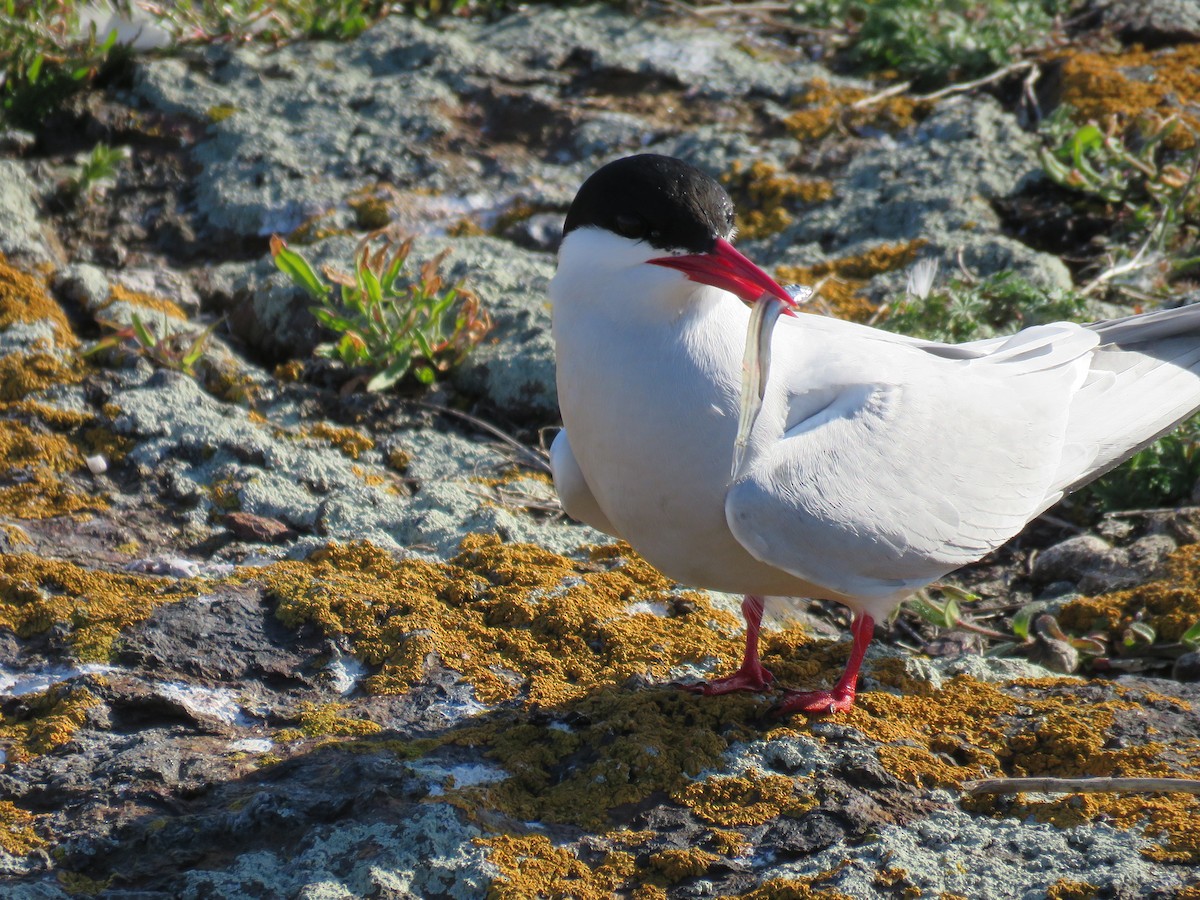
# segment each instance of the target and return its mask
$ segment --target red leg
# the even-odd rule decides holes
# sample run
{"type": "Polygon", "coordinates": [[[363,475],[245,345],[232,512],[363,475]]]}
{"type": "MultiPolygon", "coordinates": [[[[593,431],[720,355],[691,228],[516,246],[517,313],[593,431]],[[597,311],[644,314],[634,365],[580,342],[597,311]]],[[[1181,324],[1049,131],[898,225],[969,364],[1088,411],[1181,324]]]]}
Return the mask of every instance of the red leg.
{"type": "Polygon", "coordinates": [[[741,607],[746,623],[746,641],[743,662],[735,674],[706,683],[685,686],[686,690],[708,696],[717,695],[739,691],[763,691],[775,681],[772,673],[763,667],[759,658],[758,648],[764,602],[762,598],[754,595],[745,595],[741,607]]]}
{"type": "Polygon", "coordinates": [[[854,618],[851,629],[853,639],[850,655],[842,675],[831,690],[804,692],[791,692],[775,711],[780,715],[787,715],[798,712],[809,714],[822,714],[848,711],[852,707],[855,696],[859,671],[868,646],[873,637],[874,619],[863,613],[857,613],[854,618]]]}

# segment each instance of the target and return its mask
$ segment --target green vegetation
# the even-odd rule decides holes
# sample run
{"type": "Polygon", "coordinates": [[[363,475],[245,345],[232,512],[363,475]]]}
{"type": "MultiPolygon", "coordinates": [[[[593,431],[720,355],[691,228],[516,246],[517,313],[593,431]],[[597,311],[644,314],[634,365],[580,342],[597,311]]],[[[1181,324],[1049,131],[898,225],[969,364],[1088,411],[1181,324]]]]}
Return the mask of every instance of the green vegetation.
{"type": "Polygon", "coordinates": [[[924,88],[938,87],[949,82],[984,75],[1017,59],[1022,51],[1042,43],[1052,33],[1054,16],[1070,7],[1068,0],[863,0],[800,0],[792,5],[792,14],[807,25],[845,32],[847,58],[854,66],[873,71],[890,70],[924,88]]]}
{"type": "Polygon", "coordinates": [[[411,239],[398,243],[377,232],[363,239],[356,254],[353,277],[326,267],[324,274],[337,290],[315,273],[306,260],[275,235],[271,240],[271,251],[278,268],[319,302],[311,310],[322,325],[341,336],[336,342],[318,346],[317,355],[336,359],[353,368],[363,368],[376,373],[365,383],[368,391],[387,390],[411,372],[420,383],[431,384],[439,374],[462,362],[492,326],[476,295],[458,285],[444,288],[438,270],[448,250],[421,265],[417,280],[403,283],[400,278],[411,250],[411,239]],[[372,242],[378,238],[382,244],[373,252],[372,242]]]}
{"type": "Polygon", "coordinates": [[[1077,292],[1066,290],[1045,291],[1011,271],[992,274],[978,280],[952,278],[944,287],[924,293],[910,291],[903,300],[892,307],[880,327],[899,333],[953,343],[987,338],[1036,325],[1065,320],[1079,321],[1087,317],[1087,300],[1077,292]]]}
{"type": "Polygon", "coordinates": [[[1200,165],[1200,141],[1176,119],[1143,118],[1124,136],[1114,125],[1103,131],[1094,121],[1077,127],[1070,121],[1071,111],[1061,107],[1042,129],[1052,146],[1041,149],[1040,158],[1045,173],[1055,182],[1079,195],[1080,201],[1093,215],[1107,217],[1113,224],[1103,244],[1109,266],[1092,282],[1093,286],[1157,265],[1165,282],[1193,269],[1200,260],[1200,192],[1197,188],[1200,165]],[[1185,149],[1171,149],[1182,142],[1185,149]]]}
{"type": "MultiPolygon", "coordinates": [[[[116,69],[127,60],[132,50],[118,41],[116,29],[99,34],[94,23],[85,28],[80,13],[89,7],[75,0],[0,0],[0,121],[32,129],[69,96],[106,69],[116,69]]],[[[178,3],[114,1],[121,17],[156,27],[165,32],[167,47],[183,44],[256,41],[273,44],[305,38],[349,40],[391,12],[402,11],[422,18],[462,12],[486,13],[505,6],[504,0],[412,0],[392,4],[383,0],[184,0],[178,3]]]]}
{"type": "Polygon", "coordinates": [[[99,142],[89,154],[81,159],[79,171],[68,179],[65,186],[68,193],[79,201],[89,202],[114,182],[120,163],[129,158],[129,149],[124,147],[113,148],[99,142]]]}
{"type": "Polygon", "coordinates": [[[106,320],[99,323],[111,332],[87,350],[85,356],[113,352],[120,356],[135,356],[145,358],[157,366],[174,370],[193,377],[197,374],[196,365],[203,358],[209,340],[219,321],[198,332],[186,329],[172,330],[165,315],[161,319],[158,329],[145,323],[137,313],[132,313],[130,325],[120,325],[106,320]]]}
{"type": "Polygon", "coordinates": [[[1161,508],[1189,503],[1200,480],[1200,418],[1196,416],[1133,456],[1129,461],[1085,488],[1079,497],[1103,511],[1117,511],[1142,508],[1161,508]]]}
{"type": "Polygon", "coordinates": [[[98,36],[93,29],[83,30],[80,25],[77,3],[54,0],[0,0],[0,118],[22,127],[32,127],[53,111],[74,91],[93,77],[106,65],[119,63],[124,51],[116,43],[116,32],[98,36]]]}

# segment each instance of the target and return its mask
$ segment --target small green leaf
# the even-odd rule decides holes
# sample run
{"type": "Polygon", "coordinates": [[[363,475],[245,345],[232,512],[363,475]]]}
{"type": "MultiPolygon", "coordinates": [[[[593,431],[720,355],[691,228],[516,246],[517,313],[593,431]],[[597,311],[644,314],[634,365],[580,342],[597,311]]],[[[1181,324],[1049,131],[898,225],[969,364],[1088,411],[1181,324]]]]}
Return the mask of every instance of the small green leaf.
{"type": "Polygon", "coordinates": [[[1153,644],[1156,638],[1156,630],[1146,622],[1135,622],[1130,624],[1126,630],[1123,640],[1124,645],[1128,648],[1139,646],[1148,646],[1153,644]]]}
{"type": "Polygon", "coordinates": [[[271,250],[274,261],[278,269],[289,277],[294,283],[303,288],[317,299],[324,300],[330,289],[316,274],[307,261],[298,253],[289,249],[285,243],[274,234],[271,239],[271,250]]]}
{"type": "Polygon", "coordinates": [[[1049,605],[1043,601],[1035,601],[1025,605],[1018,610],[1011,620],[1011,627],[1014,634],[1023,640],[1028,639],[1030,632],[1030,626],[1035,615],[1039,613],[1049,605]]]}
{"type": "Polygon", "coordinates": [[[1200,645],[1200,621],[1197,621],[1182,634],[1180,638],[1180,642],[1190,649],[1197,649],[1200,645]]]}
{"type": "Polygon", "coordinates": [[[408,370],[408,359],[395,361],[385,369],[371,378],[366,385],[366,389],[371,392],[387,390],[404,377],[408,370]]]}
{"type": "Polygon", "coordinates": [[[153,334],[145,325],[137,313],[132,313],[132,325],[137,341],[145,348],[152,348],[156,345],[157,341],[153,334]]]}

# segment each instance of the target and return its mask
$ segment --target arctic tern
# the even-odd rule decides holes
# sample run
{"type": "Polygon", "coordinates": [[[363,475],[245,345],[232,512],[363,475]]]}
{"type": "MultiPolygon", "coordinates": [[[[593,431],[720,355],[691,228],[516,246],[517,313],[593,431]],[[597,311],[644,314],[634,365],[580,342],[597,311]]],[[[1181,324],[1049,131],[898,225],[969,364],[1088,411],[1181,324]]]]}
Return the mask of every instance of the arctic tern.
{"type": "Polygon", "coordinates": [[[1069,492],[1116,466],[1200,408],[1200,304],[1085,325],[1064,322],[1027,328],[1011,336],[953,345],[912,338],[793,309],[776,324],[763,400],[736,477],[730,475],[750,306],[765,297],[792,305],[785,289],[731,246],[735,214],[730,197],[713,178],[674,158],[645,154],[610,162],[584,181],[566,216],[551,293],[559,397],[563,426],[550,451],[555,485],[567,514],[628,543],[664,574],[686,585],[745,595],[746,648],[739,671],[696,688],[706,694],[768,689],[775,680],[758,659],[758,635],[767,598],[817,598],[838,601],[852,610],[852,646],[844,672],[831,689],[788,693],[780,712],[822,713],[849,710],[873,627],[911,593],[997,548],[1069,492]]]}

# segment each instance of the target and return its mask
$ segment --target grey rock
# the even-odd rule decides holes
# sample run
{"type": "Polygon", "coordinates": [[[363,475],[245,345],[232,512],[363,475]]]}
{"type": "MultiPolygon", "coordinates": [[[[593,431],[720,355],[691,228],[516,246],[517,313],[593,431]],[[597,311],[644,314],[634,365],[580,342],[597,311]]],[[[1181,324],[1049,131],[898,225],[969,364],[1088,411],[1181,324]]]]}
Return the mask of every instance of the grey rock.
{"type": "Polygon", "coordinates": [[[1118,31],[1123,39],[1130,43],[1138,43],[1151,47],[1200,40],[1200,4],[1192,0],[1103,0],[1092,7],[1099,12],[1105,24],[1118,31]]]}
{"type": "Polygon", "coordinates": [[[1102,593],[1132,586],[1152,576],[1159,568],[1168,553],[1176,548],[1175,540],[1166,535],[1149,535],[1140,539],[1127,548],[1115,548],[1097,535],[1081,535],[1066,540],[1043,551],[1037,557],[1031,574],[1035,585],[1048,585],[1058,582],[1071,582],[1084,594],[1102,593]]]}
{"type": "Polygon", "coordinates": [[[285,856],[267,849],[240,855],[226,869],[189,871],[182,876],[181,898],[239,898],[251,893],[312,898],[380,896],[417,897],[435,896],[466,900],[482,896],[496,873],[483,848],[472,843],[482,832],[462,822],[455,808],[440,803],[418,807],[400,823],[353,824],[317,829],[285,856]],[[359,851],[369,845],[372,853],[364,859],[359,851]]]}
{"type": "Polygon", "coordinates": [[[924,252],[953,259],[963,247],[966,260],[980,276],[1014,267],[1035,282],[1050,287],[1067,287],[1072,283],[1068,271],[1057,258],[1031,250],[999,234],[1000,220],[990,201],[1016,194],[1042,178],[1035,138],[1021,130],[1014,118],[988,97],[943,104],[925,121],[897,139],[885,138],[853,159],[837,182],[835,199],[815,207],[775,240],[773,256],[784,263],[791,248],[819,244],[827,254],[848,255],[879,242],[927,241],[924,252]]]}
{"type": "Polygon", "coordinates": [[[95,314],[108,300],[111,289],[107,275],[102,269],[87,263],[78,263],[61,268],[55,274],[53,285],[55,290],[60,296],[90,313],[95,314]]]}
{"type": "Polygon", "coordinates": [[[18,262],[33,263],[43,263],[55,261],[55,256],[39,221],[37,209],[32,199],[37,189],[18,162],[0,159],[0,253],[18,262]]]}

